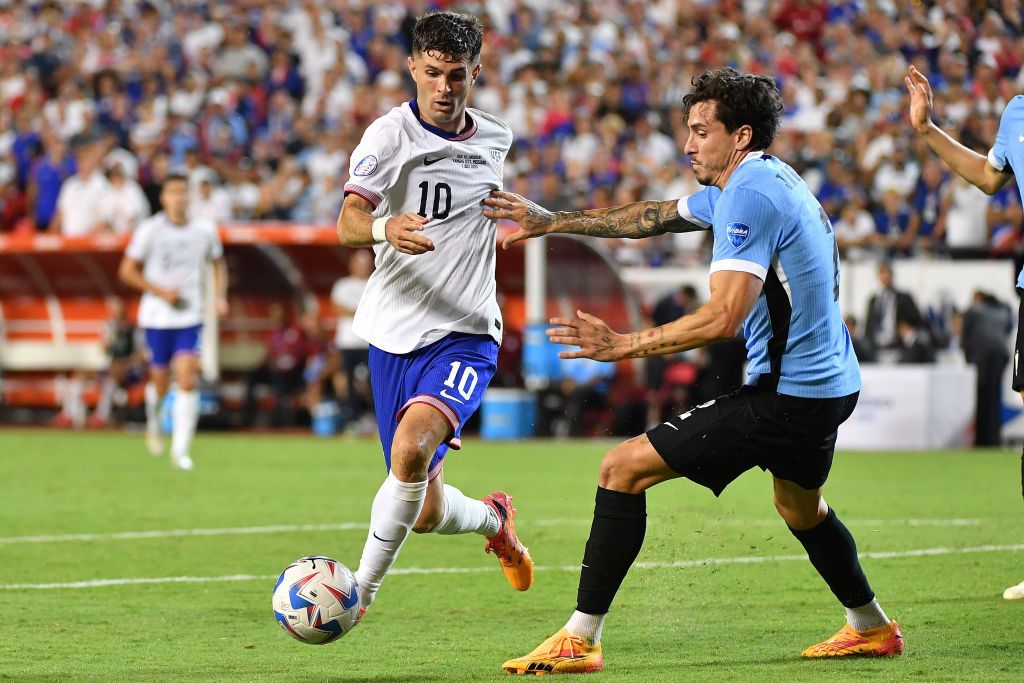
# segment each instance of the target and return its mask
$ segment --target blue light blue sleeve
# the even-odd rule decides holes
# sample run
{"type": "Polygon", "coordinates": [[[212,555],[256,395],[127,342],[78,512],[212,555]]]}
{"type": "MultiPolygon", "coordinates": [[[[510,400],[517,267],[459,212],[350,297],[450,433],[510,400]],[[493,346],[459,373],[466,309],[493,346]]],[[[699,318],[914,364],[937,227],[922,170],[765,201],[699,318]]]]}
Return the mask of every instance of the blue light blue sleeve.
{"type": "Polygon", "coordinates": [[[709,186],[696,193],[681,198],[678,202],[677,209],[681,217],[690,222],[706,229],[711,227],[716,202],[721,193],[720,188],[709,186]]]}
{"type": "Polygon", "coordinates": [[[714,229],[714,247],[710,271],[712,273],[724,270],[747,272],[765,280],[769,268],[781,242],[782,226],[778,210],[772,202],[760,192],[743,187],[725,193],[719,198],[714,229]]]}
{"type": "Polygon", "coordinates": [[[1024,128],[1024,97],[1016,96],[1010,102],[1004,110],[1001,116],[995,142],[988,154],[988,163],[998,171],[1007,171],[1012,172],[1013,168],[1007,170],[1008,158],[1008,146],[1014,142],[1013,131],[1024,128]]]}

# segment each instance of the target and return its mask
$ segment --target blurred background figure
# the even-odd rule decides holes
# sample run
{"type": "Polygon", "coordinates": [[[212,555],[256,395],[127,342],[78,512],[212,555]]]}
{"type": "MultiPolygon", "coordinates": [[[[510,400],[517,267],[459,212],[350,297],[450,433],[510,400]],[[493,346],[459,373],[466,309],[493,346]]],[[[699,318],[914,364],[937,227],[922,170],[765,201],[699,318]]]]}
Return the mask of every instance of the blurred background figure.
{"type": "Polygon", "coordinates": [[[268,314],[271,335],[266,348],[263,362],[256,368],[248,373],[245,379],[245,401],[243,411],[243,427],[266,426],[257,420],[257,411],[259,403],[259,388],[263,387],[270,390],[264,394],[272,404],[269,427],[294,426],[297,398],[304,392],[306,363],[310,349],[310,341],[308,333],[294,318],[284,304],[276,302],[269,307],[268,314]]]}
{"type": "Polygon", "coordinates": [[[1008,340],[1014,326],[1012,312],[1008,306],[987,292],[975,291],[972,304],[963,315],[961,345],[967,362],[976,366],[977,373],[976,398],[975,446],[995,446],[1000,444],[1002,377],[1010,358],[1008,340]]]}
{"type": "Polygon", "coordinates": [[[897,352],[888,354],[888,358],[898,358],[898,352],[902,344],[898,327],[900,321],[906,321],[916,329],[923,327],[923,319],[911,294],[895,289],[892,266],[888,263],[882,263],[878,269],[878,279],[882,289],[870,299],[866,316],[865,336],[881,357],[883,353],[891,351],[897,352]]]}
{"type": "Polygon", "coordinates": [[[368,376],[369,344],[353,332],[353,316],[374,267],[373,257],[369,251],[360,249],[352,252],[348,262],[349,274],[334,283],[331,292],[331,301],[334,305],[337,322],[334,343],[341,360],[339,369],[343,376],[338,378],[339,389],[338,398],[343,421],[348,424],[357,425],[362,418],[373,411],[373,399],[369,387],[368,376]]]}

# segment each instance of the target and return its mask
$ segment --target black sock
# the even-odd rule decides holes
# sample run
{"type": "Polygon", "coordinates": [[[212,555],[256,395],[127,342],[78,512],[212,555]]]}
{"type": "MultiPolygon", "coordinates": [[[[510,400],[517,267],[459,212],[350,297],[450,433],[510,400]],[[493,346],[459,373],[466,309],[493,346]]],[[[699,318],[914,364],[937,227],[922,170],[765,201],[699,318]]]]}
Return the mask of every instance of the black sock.
{"type": "Polygon", "coordinates": [[[646,501],[644,493],[628,494],[598,487],[595,500],[594,518],[585,551],[579,584],[577,610],[589,614],[602,614],[607,613],[618,589],[639,552],[644,540],[646,525],[646,501]]]}
{"type": "Polygon", "coordinates": [[[818,525],[808,530],[800,531],[790,528],[791,533],[803,544],[812,564],[845,608],[861,607],[874,599],[874,595],[863,572],[859,563],[855,541],[849,531],[837,517],[834,511],[830,508],[826,519],[818,525]]]}

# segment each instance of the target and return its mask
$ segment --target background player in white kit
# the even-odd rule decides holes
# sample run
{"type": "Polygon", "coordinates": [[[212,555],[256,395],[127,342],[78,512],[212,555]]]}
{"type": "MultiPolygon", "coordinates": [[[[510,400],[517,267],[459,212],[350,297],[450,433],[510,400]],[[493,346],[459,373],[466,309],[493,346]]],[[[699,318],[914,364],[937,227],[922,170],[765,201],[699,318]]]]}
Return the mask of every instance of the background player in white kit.
{"type": "Polygon", "coordinates": [[[340,243],[349,247],[374,246],[376,266],[356,311],[353,331],[370,342],[370,372],[380,436],[389,473],[372,503],[370,529],[356,574],[362,607],[368,607],[410,531],[445,534],[478,533],[488,538],[486,550],[495,552],[510,583],[519,591],[532,585],[533,562],[515,534],[510,496],[500,491],[476,501],[443,482],[442,461],[449,448],[460,449],[462,424],[473,414],[494,371],[502,324],[495,296],[496,224],[480,214],[480,204],[490,191],[502,187],[502,164],[513,139],[508,125],[491,115],[466,107],[471,88],[479,74],[483,27],[477,17],[437,11],[419,18],[413,31],[413,54],[407,62],[417,90],[416,99],[395,108],[369,126],[353,154],[346,199],[337,223],[340,243]]]}
{"type": "Polygon", "coordinates": [[[158,419],[159,407],[169,388],[171,363],[178,389],[172,408],[171,464],[179,469],[190,470],[193,466],[189,451],[198,415],[198,358],[202,327],[204,277],[208,261],[213,261],[217,311],[220,316],[227,312],[227,276],[222,247],[215,224],[206,219],[188,220],[188,184],[186,176],[171,174],[162,184],[160,200],[164,210],[140,224],[134,233],[120,265],[119,276],[127,284],[143,293],[138,312],[138,325],[144,330],[150,353],[150,381],[146,388],[147,446],[153,455],[161,455],[164,447],[158,419]]]}

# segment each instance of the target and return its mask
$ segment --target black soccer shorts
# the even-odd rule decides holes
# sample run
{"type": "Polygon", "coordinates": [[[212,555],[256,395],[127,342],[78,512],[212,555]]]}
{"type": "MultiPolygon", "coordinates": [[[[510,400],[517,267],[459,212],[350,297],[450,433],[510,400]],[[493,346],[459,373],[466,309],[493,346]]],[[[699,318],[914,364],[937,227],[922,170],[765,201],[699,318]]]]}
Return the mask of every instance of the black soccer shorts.
{"type": "Polygon", "coordinates": [[[661,424],[646,433],[652,445],[673,470],[719,495],[739,475],[755,466],[769,471],[777,478],[792,481],[809,490],[821,487],[826,480],[831,467],[839,425],[852,415],[860,392],[839,398],[821,399],[801,398],[780,394],[772,389],[746,386],[736,392],[725,395],[661,424]]]}

